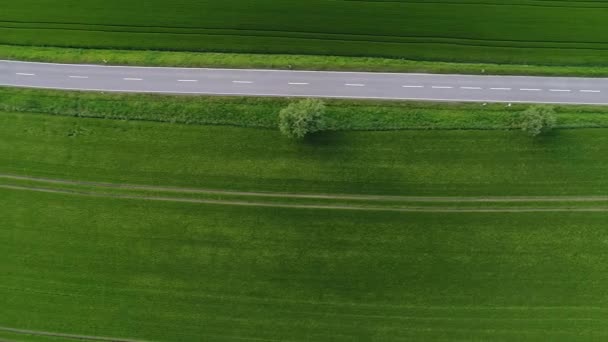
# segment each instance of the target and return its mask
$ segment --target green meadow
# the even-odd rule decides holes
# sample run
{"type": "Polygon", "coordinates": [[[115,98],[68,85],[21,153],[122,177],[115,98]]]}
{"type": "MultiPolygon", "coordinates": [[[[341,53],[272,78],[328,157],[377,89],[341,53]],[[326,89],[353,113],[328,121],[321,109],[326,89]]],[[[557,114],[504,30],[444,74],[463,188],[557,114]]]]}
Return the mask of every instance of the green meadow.
{"type": "MultiPolygon", "coordinates": [[[[594,107],[563,107],[557,114],[563,126],[546,136],[532,138],[503,124],[520,109],[465,105],[440,108],[423,104],[395,104],[374,107],[378,114],[394,119],[403,115],[399,129],[382,130],[337,128],[296,143],[280,135],[270,118],[286,103],[270,99],[183,99],[184,115],[193,115],[202,107],[209,109],[189,121],[169,121],[170,103],[170,96],[156,104],[142,97],[65,94],[66,101],[50,101],[53,92],[3,92],[0,116],[0,326],[0,339],[11,341],[62,341],[66,339],[5,331],[2,327],[151,341],[475,341],[604,340],[608,334],[606,285],[608,197],[606,128],[566,128],[565,121],[603,120],[604,112],[594,107]],[[498,128],[473,129],[407,129],[407,125],[431,122],[424,112],[449,118],[449,107],[465,124],[484,110],[503,118],[498,128]],[[231,113],[235,121],[249,109],[255,120],[239,124],[210,123],[212,111],[231,113]],[[133,116],[121,116],[124,105],[133,116]]],[[[362,126],[371,114],[368,104],[342,102],[355,114],[360,107],[362,126]]],[[[336,124],[342,120],[329,105],[336,124]]]]}
{"type": "Polygon", "coordinates": [[[435,341],[458,340],[528,341],[602,340],[608,334],[605,295],[608,233],[604,230],[608,213],[387,213],[383,212],[244,207],[83,197],[1,189],[0,239],[2,246],[0,300],[3,309],[0,318],[3,325],[32,329],[161,341],[393,341],[414,340],[435,341]]]}

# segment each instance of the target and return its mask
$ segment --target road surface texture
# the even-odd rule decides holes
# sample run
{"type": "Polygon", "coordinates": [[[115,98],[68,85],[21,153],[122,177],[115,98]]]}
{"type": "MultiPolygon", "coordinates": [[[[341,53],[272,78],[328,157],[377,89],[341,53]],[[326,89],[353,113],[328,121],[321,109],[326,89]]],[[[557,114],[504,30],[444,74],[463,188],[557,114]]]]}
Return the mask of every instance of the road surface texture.
{"type": "Polygon", "coordinates": [[[428,74],[306,71],[190,68],[139,67],[38,63],[0,60],[0,85],[6,86],[93,91],[211,95],[303,97],[446,101],[555,103],[574,104],[608,104],[608,79],[592,78],[507,76],[440,75],[428,74]]]}

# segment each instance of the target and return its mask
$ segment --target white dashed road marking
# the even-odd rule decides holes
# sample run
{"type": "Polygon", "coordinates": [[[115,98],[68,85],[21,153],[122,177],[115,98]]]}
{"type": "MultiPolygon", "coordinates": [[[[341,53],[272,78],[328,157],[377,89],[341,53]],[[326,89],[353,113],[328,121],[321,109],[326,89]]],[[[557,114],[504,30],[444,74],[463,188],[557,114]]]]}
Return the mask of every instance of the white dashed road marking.
{"type": "MultiPolygon", "coordinates": [[[[543,89],[539,88],[522,88],[500,87],[489,87],[489,88],[474,86],[458,86],[457,84],[453,86],[445,85],[437,85],[433,86],[417,85],[415,84],[411,85],[405,84],[407,85],[401,85],[402,88],[417,88],[419,89],[429,87],[433,89],[452,89],[457,88],[465,90],[480,90],[503,91],[507,91],[516,90],[530,92],[536,92],[547,91],[557,93],[569,93],[573,92],[584,93],[600,93],[602,90],[594,89],[581,89],[577,90],[556,88],[552,89],[548,88],[543,89]]],[[[364,87],[367,85],[363,83],[344,83],[344,86],[351,87],[364,87]]],[[[90,76],[78,75],[67,75],[68,78],[75,79],[88,79],[90,76]]],[[[232,83],[237,84],[251,84],[255,83],[254,81],[240,80],[233,80],[232,83]]],[[[129,77],[124,77],[123,81],[143,81],[143,78],[129,77]]],[[[189,82],[193,83],[200,81],[196,79],[177,79],[177,82],[189,82]]],[[[21,76],[36,76],[36,73],[17,72],[16,75],[21,76]]],[[[288,82],[288,85],[311,85],[307,82],[288,82]]]]}

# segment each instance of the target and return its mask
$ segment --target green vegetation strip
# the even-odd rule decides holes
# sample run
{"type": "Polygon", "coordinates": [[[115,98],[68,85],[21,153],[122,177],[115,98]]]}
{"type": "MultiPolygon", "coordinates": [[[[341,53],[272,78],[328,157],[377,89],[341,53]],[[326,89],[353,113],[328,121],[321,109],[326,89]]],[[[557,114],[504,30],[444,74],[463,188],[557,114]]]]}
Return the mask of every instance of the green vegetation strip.
{"type": "Polygon", "coordinates": [[[447,74],[526,75],[608,77],[608,66],[560,66],[509,64],[429,62],[390,58],[305,55],[193,52],[175,51],[96,49],[90,49],[4,45],[0,44],[0,59],[43,62],[112,65],[194,67],[241,68],[297,70],[356,71],[432,73],[447,74]]]}
{"type": "MultiPolygon", "coordinates": [[[[277,128],[279,111],[292,101],[288,99],[272,98],[204,97],[134,94],[110,94],[10,88],[0,86],[0,110],[12,112],[32,112],[66,116],[179,123],[198,125],[229,125],[245,127],[277,128]]],[[[366,101],[342,100],[328,100],[326,115],[327,130],[389,130],[412,129],[420,130],[435,129],[479,129],[488,130],[517,128],[521,114],[529,106],[518,104],[508,106],[504,104],[467,104],[449,103],[366,101]]],[[[557,128],[587,128],[608,127],[608,106],[556,106],[557,128]]]]}
{"type": "MultiPolygon", "coordinates": [[[[283,0],[259,0],[253,4],[247,0],[206,1],[178,0],[170,2],[155,0],[147,1],[145,11],[137,3],[115,0],[84,0],[76,2],[64,0],[13,0],[4,2],[0,18],[0,44],[91,48],[254,53],[374,57],[449,62],[583,66],[607,66],[608,45],[605,23],[608,16],[608,6],[602,1],[585,1],[489,0],[470,2],[450,0],[426,1],[334,1],[314,0],[303,2],[283,0]]],[[[143,55],[140,59],[155,60],[154,56],[143,55]]]]}

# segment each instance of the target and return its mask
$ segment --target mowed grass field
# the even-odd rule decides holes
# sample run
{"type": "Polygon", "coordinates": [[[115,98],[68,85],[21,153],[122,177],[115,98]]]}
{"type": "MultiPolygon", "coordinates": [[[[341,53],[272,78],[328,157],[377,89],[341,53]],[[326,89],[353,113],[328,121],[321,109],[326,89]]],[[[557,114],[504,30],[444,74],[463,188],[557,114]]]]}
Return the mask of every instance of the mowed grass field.
{"type": "MultiPolygon", "coordinates": [[[[605,294],[608,257],[606,252],[608,208],[605,197],[577,204],[574,199],[606,195],[606,129],[560,130],[536,141],[516,131],[432,131],[328,132],[301,143],[290,142],[271,129],[262,129],[79,118],[41,114],[0,112],[0,250],[0,326],[44,331],[165,341],[448,341],[603,340],[608,334],[608,298],[605,294]],[[186,188],[280,193],[357,194],[424,196],[530,198],[524,210],[483,212],[484,203],[465,204],[474,211],[448,212],[432,204],[435,212],[404,212],[365,208],[357,210],[335,198],[279,199],[265,201],[269,206],[235,204],[244,194],[216,194],[228,203],[177,202],[178,198],[208,195],[187,193],[186,188]],[[124,184],[179,186],[182,194],[172,190],[124,188],[124,184]],[[529,196],[555,197],[570,194],[563,205],[548,202],[536,203],[529,196]],[[111,182],[117,189],[93,183],[60,184],[52,180],[111,182]],[[317,208],[276,206],[274,200],[284,204],[317,203],[317,208]],[[526,211],[560,207],[562,211],[526,211]],[[17,180],[6,175],[39,178],[17,180]],[[597,211],[576,212],[575,207],[597,211]],[[332,208],[336,203],[349,208],[332,208]]],[[[1,338],[22,340],[13,333],[0,332],[1,338]]]]}
{"type": "Polygon", "coordinates": [[[136,2],[111,0],[58,0],[9,0],[4,2],[0,17],[0,44],[97,48],[299,54],[382,57],[437,61],[507,63],[553,65],[605,66],[608,55],[608,34],[605,23],[608,18],[608,4],[602,1],[488,0],[469,2],[460,0],[420,1],[334,1],[320,0],[302,1],[280,0],[261,0],[253,2],[244,0],[207,1],[189,0],[136,2]]]}
{"type": "Polygon", "coordinates": [[[353,194],[458,196],[603,195],[608,184],[608,165],[604,157],[608,148],[608,136],[605,129],[560,130],[549,136],[533,139],[518,131],[468,131],[464,130],[369,132],[325,132],[303,142],[290,141],[274,129],[257,129],[221,126],[208,126],[78,118],[26,113],[1,113],[0,118],[0,172],[52,178],[203,188],[223,190],[353,194]]]}

